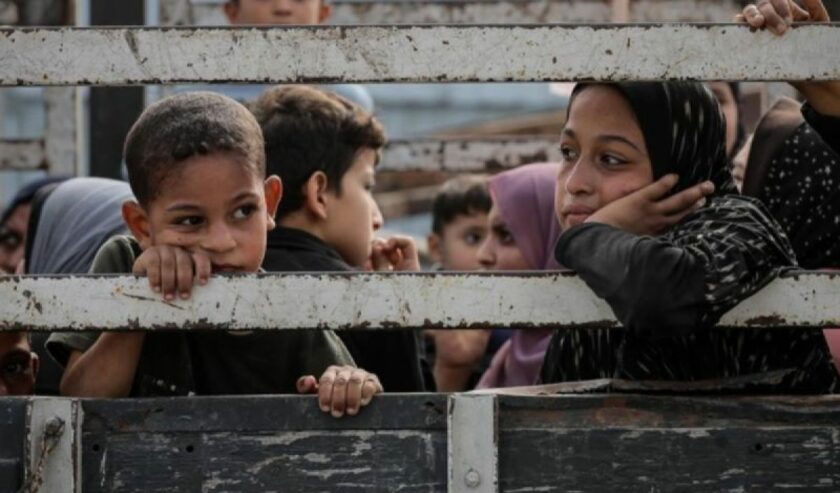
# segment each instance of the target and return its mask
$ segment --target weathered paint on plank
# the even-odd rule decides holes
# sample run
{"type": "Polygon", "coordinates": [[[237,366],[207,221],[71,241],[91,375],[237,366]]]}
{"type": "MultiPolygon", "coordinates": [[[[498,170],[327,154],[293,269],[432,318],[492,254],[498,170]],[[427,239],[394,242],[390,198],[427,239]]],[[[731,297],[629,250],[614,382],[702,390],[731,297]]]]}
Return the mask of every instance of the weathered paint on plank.
{"type": "MultiPolygon", "coordinates": [[[[284,396],[249,397],[245,396],[116,400],[82,400],[84,491],[261,490],[305,490],[446,491],[446,433],[440,408],[430,416],[429,403],[441,408],[445,395],[381,395],[357,417],[335,420],[320,413],[314,397],[284,396]],[[365,414],[376,414],[372,421],[363,422],[365,414]],[[400,419],[412,424],[400,431],[400,419]]],[[[498,396],[500,490],[507,491],[666,491],[676,490],[835,491],[840,483],[840,396],[810,397],[695,397],[628,395],[617,394],[540,397],[498,396]]]]}
{"type": "Polygon", "coordinates": [[[500,438],[500,484],[502,491],[581,492],[698,491],[819,491],[836,492],[840,483],[840,431],[834,426],[765,427],[757,425],[749,428],[728,427],[713,429],[698,427],[663,429],[617,428],[526,429],[502,430],[500,438]]]}
{"type": "Polygon", "coordinates": [[[446,484],[445,395],[393,396],[378,400],[355,417],[335,419],[321,412],[314,397],[286,396],[150,399],[123,401],[84,401],[85,415],[83,487],[85,491],[160,491],[185,490],[220,491],[401,491],[412,492],[443,491],[446,484]]]}
{"type": "Polygon", "coordinates": [[[781,38],[766,32],[751,33],[747,27],[728,24],[652,24],[648,25],[384,26],[233,28],[85,28],[0,30],[0,85],[106,85],[202,82],[217,83],[439,82],[590,80],[660,80],[683,79],[712,80],[840,80],[840,51],[826,48],[840,45],[840,24],[799,25],[781,38]]]}
{"type": "MultiPolygon", "coordinates": [[[[535,162],[553,161],[559,159],[559,148],[556,140],[539,136],[521,137],[470,139],[469,138],[444,140],[433,139],[397,140],[389,142],[385,147],[382,160],[378,167],[379,171],[425,171],[472,172],[501,170],[535,162]]],[[[48,168],[43,140],[26,140],[24,141],[0,141],[0,169],[30,170],[48,168]]]]}
{"type": "MultiPolygon", "coordinates": [[[[613,13],[612,0],[462,0],[408,1],[380,0],[337,0],[332,2],[333,12],[330,18],[330,24],[347,25],[380,24],[459,24],[562,23],[611,22],[613,13]]],[[[728,22],[740,8],[740,3],[734,0],[634,0],[630,3],[629,20],[635,22],[728,22]]],[[[160,0],[162,25],[224,25],[228,22],[221,9],[224,0],[160,0]]]]}
{"type": "Polygon", "coordinates": [[[81,100],[79,96],[80,89],[72,87],[51,87],[44,90],[45,118],[45,137],[44,142],[46,159],[50,174],[56,175],[75,176],[80,174],[78,167],[80,163],[79,153],[80,149],[77,130],[81,112],[80,110],[81,100]]]}
{"type": "Polygon", "coordinates": [[[45,169],[47,166],[44,143],[42,140],[6,140],[0,142],[0,170],[36,170],[45,169]]]}
{"type": "Polygon", "coordinates": [[[613,394],[542,397],[500,397],[500,473],[502,490],[508,491],[836,491],[840,482],[837,465],[840,460],[840,396],[718,397],[698,397],[613,394]]]}
{"type": "Polygon", "coordinates": [[[404,140],[392,141],[386,146],[381,163],[377,168],[382,171],[429,171],[474,172],[496,171],[531,163],[557,161],[560,157],[558,139],[541,136],[532,137],[520,137],[438,140],[434,139],[404,140]]]}
{"type": "MultiPolygon", "coordinates": [[[[190,300],[164,301],[160,295],[152,292],[146,279],[115,276],[90,276],[0,277],[0,330],[99,330],[222,329],[227,330],[332,328],[337,329],[420,328],[483,328],[488,326],[594,328],[619,326],[608,305],[573,274],[553,273],[487,274],[380,274],[358,273],[326,274],[273,274],[214,277],[208,285],[196,290],[190,300]]],[[[729,327],[840,327],[840,273],[824,272],[781,277],[725,315],[719,325],[729,327]]]]}
{"type": "Polygon", "coordinates": [[[24,465],[24,437],[26,426],[26,420],[27,400],[23,398],[0,397],[0,491],[16,491],[22,486],[24,465]]]}

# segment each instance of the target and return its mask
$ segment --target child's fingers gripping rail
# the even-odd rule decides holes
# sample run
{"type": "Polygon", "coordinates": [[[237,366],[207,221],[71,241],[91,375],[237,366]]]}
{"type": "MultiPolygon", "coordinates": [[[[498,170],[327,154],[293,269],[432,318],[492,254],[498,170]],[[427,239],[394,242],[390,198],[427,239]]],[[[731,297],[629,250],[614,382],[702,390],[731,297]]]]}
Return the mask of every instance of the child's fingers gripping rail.
{"type": "Polygon", "coordinates": [[[369,404],[375,395],[383,392],[383,388],[377,376],[364,370],[350,366],[330,366],[317,381],[313,375],[302,376],[297,383],[297,391],[302,394],[318,394],[319,406],[323,412],[326,412],[337,418],[347,415],[356,415],[361,408],[369,404]]]}

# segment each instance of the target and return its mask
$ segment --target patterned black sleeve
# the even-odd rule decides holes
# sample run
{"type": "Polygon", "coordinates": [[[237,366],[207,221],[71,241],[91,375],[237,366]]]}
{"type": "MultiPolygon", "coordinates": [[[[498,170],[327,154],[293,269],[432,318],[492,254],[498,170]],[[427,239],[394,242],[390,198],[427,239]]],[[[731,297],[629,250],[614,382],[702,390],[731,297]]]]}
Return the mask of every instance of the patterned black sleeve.
{"type": "Polygon", "coordinates": [[[785,268],[797,267],[795,254],[781,228],[758,200],[739,196],[726,196],[713,198],[709,205],[691,215],[663,236],[674,245],[683,248],[703,266],[705,308],[700,314],[700,327],[713,326],[726,312],[773,280],[785,268]]]}
{"type": "Polygon", "coordinates": [[[560,263],[576,271],[595,293],[607,301],[624,327],[635,333],[652,337],[669,337],[714,325],[724,313],[765,285],[776,276],[783,267],[796,265],[788,242],[775,223],[755,200],[734,196],[712,198],[709,205],[692,214],[665,234],[656,238],[636,235],[603,224],[591,223],[572,228],[562,235],[557,247],[557,258],[560,263]]]}

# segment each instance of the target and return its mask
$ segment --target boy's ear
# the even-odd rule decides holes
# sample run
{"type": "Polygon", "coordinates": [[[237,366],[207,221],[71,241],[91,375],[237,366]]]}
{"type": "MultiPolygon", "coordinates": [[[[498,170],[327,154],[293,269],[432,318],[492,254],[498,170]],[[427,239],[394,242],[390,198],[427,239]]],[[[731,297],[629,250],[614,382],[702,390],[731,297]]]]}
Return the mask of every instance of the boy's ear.
{"type": "Polygon", "coordinates": [[[322,0],[320,5],[318,19],[318,23],[320,24],[324,23],[328,21],[332,14],[332,6],[327,3],[326,0],[322,0]]]}
{"type": "Polygon", "coordinates": [[[328,179],[325,173],[320,170],[311,175],[304,185],[304,206],[309,213],[321,220],[326,220],[328,216],[327,202],[329,201],[328,195],[328,179]]]}
{"type": "Polygon", "coordinates": [[[238,17],[239,9],[238,2],[229,0],[224,3],[223,8],[224,13],[228,20],[230,24],[235,24],[238,17]]]}
{"type": "Polygon", "coordinates": [[[149,219],[147,214],[140,204],[134,201],[126,201],[122,206],[122,214],[124,221],[133,235],[140,245],[143,250],[149,248],[152,244],[151,232],[149,219]]]}
{"type": "Polygon", "coordinates": [[[436,233],[430,233],[427,238],[427,244],[429,256],[431,257],[434,262],[439,264],[442,263],[443,258],[442,251],[442,238],[436,233]]]}
{"type": "Polygon", "coordinates": [[[273,230],[276,226],[276,221],[275,217],[281,200],[282,198],[283,188],[281,179],[276,175],[271,175],[265,180],[264,189],[267,217],[267,230],[273,230]]]}

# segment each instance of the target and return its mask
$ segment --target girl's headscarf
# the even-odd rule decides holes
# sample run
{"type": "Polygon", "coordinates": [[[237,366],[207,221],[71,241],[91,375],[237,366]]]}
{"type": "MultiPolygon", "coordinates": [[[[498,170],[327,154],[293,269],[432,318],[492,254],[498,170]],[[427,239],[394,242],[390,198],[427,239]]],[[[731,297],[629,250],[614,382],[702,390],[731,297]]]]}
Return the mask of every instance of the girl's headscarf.
{"type": "MultiPolygon", "coordinates": [[[[493,201],[529,267],[534,270],[548,270],[560,268],[552,253],[561,231],[554,212],[554,195],[556,179],[559,172],[559,165],[555,163],[540,163],[523,166],[500,174],[490,179],[488,185],[493,201]]],[[[531,385],[536,383],[551,334],[551,330],[518,330],[498,351],[476,387],[484,388],[531,385]]]]}
{"type": "Polygon", "coordinates": [[[50,193],[41,207],[36,230],[29,234],[32,242],[31,256],[26,259],[26,272],[32,274],[67,274],[87,272],[99,247],[110,237],[127,231],[121,216],[121,206],[125,201],[134,199],[129,186],[126,182],[100,178],[74,178],[61,184],[50,193]]]}
{"type": "MultiPolygon", "coordinates": [[[[705,85],[695,82],[628,82],[607,85],[620,92],[632,108],[643,135],[653,170],[654,180],[671,173],[679,174],[679,180],[673,192],[678,192],[707,180],[715,184],[715,196],[737,193],[731,173],[725,146],[725,121],[716,98],[705,85]]],[[[569,103],[570,109],[577,94],[595,84],[585,83],[576,85],[569,103]]]]}

